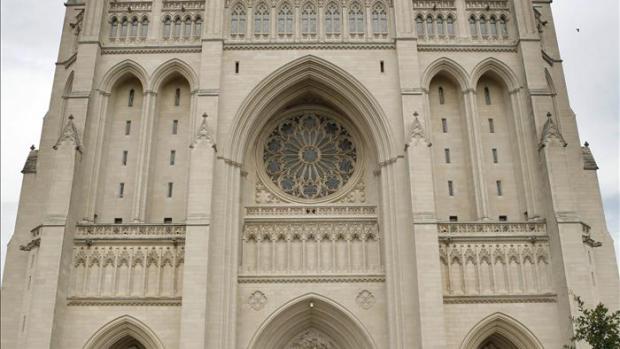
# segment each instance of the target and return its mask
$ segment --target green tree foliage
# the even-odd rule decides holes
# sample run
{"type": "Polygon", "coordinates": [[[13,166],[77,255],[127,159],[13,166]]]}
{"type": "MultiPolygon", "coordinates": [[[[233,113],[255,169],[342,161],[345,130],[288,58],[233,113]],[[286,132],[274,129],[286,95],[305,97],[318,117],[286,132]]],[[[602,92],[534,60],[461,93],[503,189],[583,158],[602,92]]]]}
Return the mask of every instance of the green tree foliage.
{"type": "MultiPolygon", "coordinates": [[[[577,302],[580,315],[571,319],[574,325],[575,331],[575,336],[571,339],[573,343],[582,341],[588,343],[594,349],[620,349],[620,311],[610,313],[608,308],[600,302],[595,308],[591,309],[586,308],[580,297],[575,297],[575,301],[577,302]]],[[[570,346],[565,346],[566,349],[574,348],[574,344],[570,346]]]]}

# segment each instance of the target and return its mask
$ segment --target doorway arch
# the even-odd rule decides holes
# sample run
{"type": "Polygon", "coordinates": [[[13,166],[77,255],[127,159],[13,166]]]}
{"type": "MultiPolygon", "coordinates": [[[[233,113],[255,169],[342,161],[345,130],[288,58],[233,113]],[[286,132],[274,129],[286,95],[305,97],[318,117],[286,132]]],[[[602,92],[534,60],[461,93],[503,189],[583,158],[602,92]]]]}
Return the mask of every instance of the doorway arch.
{"type": "Polygon", "coordinates": [[[309,348],[330,349],[372,349],[376,348],[369,333],[358,320],[342,306],[324,297],[314,294],[309,294],[290,301],[282,306],[264,321],[250,342],[248,349],[305,349],[309,348]]]}
{"type": "Polygon", "coordinates": [[[543,349],[542,345],[532,332],[522,324],[508,315],[501,313],[495,313],[482,320],[471,329],[461,344],[460,349],[543,349]]]}
{"type": "Polygon", "coordinates": [[[125,315],[111,321],[106,324],[90,337],[82,349],[164,349],[163,344],[153,331],[149,327],[139,320],[129,315],[125,315]]]}

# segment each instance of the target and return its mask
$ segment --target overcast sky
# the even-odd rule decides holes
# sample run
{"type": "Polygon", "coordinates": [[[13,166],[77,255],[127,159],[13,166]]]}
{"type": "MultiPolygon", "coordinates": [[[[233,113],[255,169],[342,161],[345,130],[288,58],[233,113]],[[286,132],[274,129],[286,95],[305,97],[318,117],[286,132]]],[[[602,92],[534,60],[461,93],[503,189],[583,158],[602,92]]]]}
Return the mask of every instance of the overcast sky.
{"type": "MultiPolygon", "coordinates": [[[[1,0],[1,7],[1,224],[1,262],[3,270],[6,245],[13,231],[22,176],[20,172],[32,143],[38,146],[43,117],[47,110],[65,7],[61,0],[1,0]]],[[[582,141],[588,140],[600,168],[598,173],[602,190],[609,229],[616,238],[616,250],[620,250],[620,175],[619,160],[620,156],[619,81],[619,40],[618,27],[619,9],[618,0],[556,0],[553,5],[556,26],[572,107],[576,114],[582,141]]]]}

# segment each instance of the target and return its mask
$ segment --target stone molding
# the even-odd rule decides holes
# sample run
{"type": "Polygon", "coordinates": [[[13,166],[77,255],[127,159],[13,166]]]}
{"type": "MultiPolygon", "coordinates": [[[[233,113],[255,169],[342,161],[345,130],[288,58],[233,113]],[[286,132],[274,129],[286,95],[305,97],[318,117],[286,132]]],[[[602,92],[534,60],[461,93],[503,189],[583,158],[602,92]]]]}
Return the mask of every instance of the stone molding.
{"type": "Polygon", "coordinates": [[[512,44],[508,45],[487,45],[465,44],[428,44],[420,43],[418,46],[418,51],[423,52],[494,52],[498,53],[502,52],[517,53],[517,45],[512,44]]]}
{"type": "Polygon", "coordinates": [[[477,296],[444,296],[443,299],[444,304],[487,304],[500,303],[504,304],[509,303],[557,303],[557,296],[554,294],[545,294],[543,295],[499,295],[477,296]]]}
{"type": "Polygon", "coordinates": [[[188,45],[186,46],[154,46],[118,47],[119,46],[111,47],[103,47],[101,51],[101,55],[117,55],[124,54],[128,55],[135,54],[151,54],[174,53],[202,53],[202,46],[198,45],[188,45]]]}
{"type": "Polygon", "coordinates": [[[139,298],[133,297],[111,298],[113,297],[105,298],[81,297],[69,297],[67,300],[67,305],[72,306],[182,306],[182,297],[155,297],[139,298]]]}
{"type": "Polygon", "coordinates": [[[175,239],[182,241],[185,239],[186,225],[170,224],[80,224],[76,226],[75,240],[82,240],[90,239],[95,240],[99,239],[114,240],[143,239],[175,239]]]}
{"type": "Polygon", "coordinates": [[[381,283],[385,282],[385,275],[381,274],[372,275],[335,275],[331,276],[319,275],[314,276],[310,275],[302,276],[296,276],[286,275],[280,276],[276,275],[266,276],[252,276],[242,275],[238,276],[238,284],[268,284],[272,283],[276,284],[287,283],[381,283]]]}
{"type": "Polygon", "coordinates": [[[327,42],[313,43],[238,43],[229,41],[224,44],[223,50],[228,50],[358,50],[362,49],[367,50],[393,50],[397,48],[394,42],[358,43],[354,42],[343,42],[331,43],[327,42]]]}
{"type": "Polygon", "coordinates": [[[349,216],[373,218],[377,218],[376,206],[364,205],[345,205],[315,206],[303,206],[293,205],[289,206],[279,205],[275,206],[250,206],[246,207],[246,220],[265,218],[276,218],[291,217],[309,219],[316,217],[321,217],[321,219],[332,216],[349,216]]]}

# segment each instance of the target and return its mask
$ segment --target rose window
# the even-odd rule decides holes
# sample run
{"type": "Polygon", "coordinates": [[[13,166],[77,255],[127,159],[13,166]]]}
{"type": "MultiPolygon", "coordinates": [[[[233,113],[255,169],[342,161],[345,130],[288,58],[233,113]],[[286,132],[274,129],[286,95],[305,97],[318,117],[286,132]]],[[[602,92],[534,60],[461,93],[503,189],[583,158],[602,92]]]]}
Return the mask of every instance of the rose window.
{"type": "Polygon", "coordinates": [[[357,151],[353,138],[347,129],[337,121],[327,116],[318,113],[306,112],[299,115],[289,117],[279,122],[267,138],[264,146],[263,157],[266,174],[276,186],[287,194],[303,199],[316,199],[325,197],[336,192],[346,184],[353,174],[356,167],[357,157],[357,151]]]}

